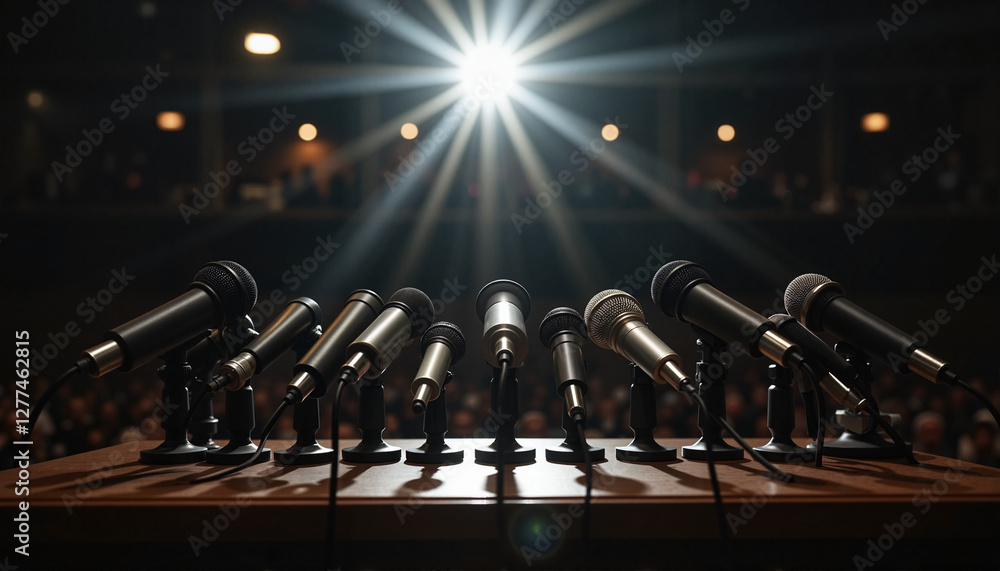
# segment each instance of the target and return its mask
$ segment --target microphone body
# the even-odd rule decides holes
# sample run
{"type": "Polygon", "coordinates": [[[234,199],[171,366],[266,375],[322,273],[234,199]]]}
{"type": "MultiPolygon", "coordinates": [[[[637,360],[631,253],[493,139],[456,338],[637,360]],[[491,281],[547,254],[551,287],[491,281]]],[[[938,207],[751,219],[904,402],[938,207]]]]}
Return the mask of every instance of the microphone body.
{"type": "Polygon", "coordinates": [[[294,378],[288,386],[288,392],[297,394],[296,402],[308,397],[320,398],[325,394],[330,381],[343,364],[348,346],[375,318],[383,306],[382,300],[374,291],[360,289],[352,292],[340,313],[311,348],[293,368],[294,378]]]}
{"type": "Polygon", "coordinates": [[[553,364],[558,395],[564,399],[567,416],[571,418],[578,414],[586,415],[586,410],[584,397],[587,391],[586,371],[582,345],[587,336],[587,331],[584,319],[575,310],[565,307],[560,307],[549,312],[542,320],[539,331],[543,345],[552,352],[553,364]]]}
{"type": "Polygon", "coordinates": [[[185,293],[153,310],[105,333],[103,343],[82,352],[82,356],[89,362],[89,375],[99,377],[115,369],[128,373],[183,343],[199,338],[208,330],[234,324],[256,304],[257,286],[247,270],[235,262],[223,261],[209,263],[202,267],[185,293]]]}
{"type": "Polygon", "coordinates": [[[419,328],[426,316],[434,316],[433,304],[425,293],[415,288],[404,288],[397,291],[383,307],[378,316],[347,348],[347,358],[340,370],[340,381],[354,382],[363,377],[370,379],[378,378],[408,343],[413,341],[421,332],[419,328]]]}
{"type": "Polygon", "coordinates": [[[667,315],[705,330],[728,343],[739,340],[748,342],[750,354],[755,357],[765,356],[781,366],[790,367],[797,352],[795,345],[775,332],[775,324],[715,288],[707,272],[701,266],[688,261],[678,260],[664,264],[653,278],[651,292],[653,300],[667,315]]]}
{"type": "Polygon", "coordinates": [[[809,329],[816,331],[827,331],[837,337],[851,343],[872,357],[888,365],[897,373],[913,372],[931,381],[944,383],[954,386],[959,379],[947,363],[922,349],[919,341],[858,306],[846,298],[842,286],[819,274],[804,274],[791,282],[785,292],[785,305],[791,316],[796,318],[809,329]]]}
{"type": "Polygon", "coordinates": [[[681,369],[681,357],[648,328],[639,302],[632,296],[621,290],[611,289],[596,294],[590,301],[585,309],[584,318],[591,340],[600,347],[613,350],[633,362],[651,378],[661,384],[668,383],[678,390],[683,392],[682,385],[691,384],[691,380],[681,369]]]}
{"type": "Polygon", "coordinates": [[[240,354],[224,363],[219,374],[209,384],[210,390],[215,391],[224,386],[229,390],[238,390],[254,375],[266,369],[297,341],[299,337],[322,323],[322,312],[318,304],[310,298],[302,297],[290,301],[283,312],[255,339],[247,345],[240,354]]]}
{"type": "Polygon", "coordinates": [[[477,297],[477,313],[484,326],[482,349],[485,360],[494,368],[500,368],[501,354],[510,353],[510,368],[517,368],[524,364],[528,353],[528,344],[525,323],[531,308],[530,297],[524,287],[511,280],[501,279],[489,283],[481,289],[477,297]]]}
{"type": "Polygon", "coordinates": [[[422,414],[426,409],[427,404],[440,396],[449,368],[464,356],[465,348],[465,339],[459,327],[449,322],[439,322],[430,326],[425,333],[421,342],[423,357],[411,386],[411,391],[414,396],[410,406],[416,414],[422,414]]]}

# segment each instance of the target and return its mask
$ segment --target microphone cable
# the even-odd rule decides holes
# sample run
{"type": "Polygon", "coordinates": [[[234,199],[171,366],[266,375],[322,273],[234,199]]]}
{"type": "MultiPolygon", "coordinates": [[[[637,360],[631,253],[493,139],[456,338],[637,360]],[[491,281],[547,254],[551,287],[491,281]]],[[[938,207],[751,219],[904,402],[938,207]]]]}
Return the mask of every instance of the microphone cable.
{"type": "Polygon", "coordinates": [[[209,394],[214,394],[207,383],[203,383],[204,387],[193,401],[188,413],[185,418],[183,426],[187,430],[198,408],[209,394]]]}
{"type": "MultiPolygon", "coordinates": [[[[499,448],[496,461],[497,477],[497,497],[496,502],[497,506],[498,546],[498,561],[504,561],[506,552],[506,519],[504,511],[504,455],[506,447],[506,442],[500,427],[498,427],[496,440],[499,448]]],[[[497,356],[500,364],[499,375],[497,382],[497,409],[495,413],[499,416],[499,410],[504,403],[506,379],[509,373],[509,367],[513,357],[509,351],[504,350],[497,356]]]]}
{"type": "MultiPolygon", "coordinates": [[[[816,414],[816,428],[815,467],[822,467],[822,458],[826,429],[826,401],[820,390],[817,389],[812,391],[813,395],[814,407],[816,414]]],[[[816,372],[806,361],[801,361],[797,363],[800,370],[803,374],[808,376],[813,385],[819,387],[818,377],[816,372]]]]}
{"type": "Polygon", "coordinates": [[[870,403],[866,407],[866,411],[869,415],[877,424],[891,439],[903,454],[906,458],[908,463],[916,465],[919,464],[912,452],[907,446],[904,440],[899,434],[874,408],[870,403]]]}
{"type": "Polygon", "coordinates": [[[89,366],[89,362],[86,358],[82,358],[75,362],[73,366],[56,379],[43,394],[32,408],[28,420],[27,431],[24,435],[25,438],[30,437],[34,427],[43,410],[58,390],[77,374],[86,370],[89,366]]]}
{"type": "Polygon", "coordinates": [[[580,441],[583,448],[586,471],[585,484],[585,493],[584,508],[582,518],[582,522],[583,528],[581,533],[581,537],[585,553],[589,551],[589,539],[591,508],[591,503],[593,483],[593,464],[589,444],[587,443],[585,431],[586,425],[586,416],[584,412],[580,411],[573,416],[578,432],[580,441]]]}
{"type": "Polygon", "coordinates": [[[283,399],[262,430],[260,442],[256,450],[252,456],[241,464],[213,475],[195,479],[188,482],[191,484],[197,484],[215,481],[236,473],[254,464],[261,454],[264,448],[267,439],[284,410],[294,401],[294,393],[289,393],[283,399]]]}
{"type": "Polygon", "coordinates": [[[984,394],[962,380],[960,379],[956,379],[956,386],[958,386],[970,393],[986,407],[992,415],[998,426],[1000,426],[1000,413],[990,400],[984,394]]]}
{"type": "Polygon", "coordinates": [[[339,421],[341,400],[343,389],[350,383],[350,376],[339,378],[334,395],[331,433],[331,447],[332,451],[331,474],[329,481],[329,494],[325,543],[325,569],[337,569],[336,526],[336,502],[338,487],[339,455],[339,421]]]}

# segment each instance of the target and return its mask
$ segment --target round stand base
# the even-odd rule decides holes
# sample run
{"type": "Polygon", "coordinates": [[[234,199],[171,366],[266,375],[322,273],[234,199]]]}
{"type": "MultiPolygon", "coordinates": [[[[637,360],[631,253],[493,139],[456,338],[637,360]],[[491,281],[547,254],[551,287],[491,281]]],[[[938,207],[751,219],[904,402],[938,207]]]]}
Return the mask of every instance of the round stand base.
{"type": "Polygon", "coordinates": [[[356,446],[344,449],[342,453],[343,460],[347,462],[360,463],[381,463],[398,462],[401,458],[402,453],[400,448],[388,445],[384,442],[379,442],[375,444],[366,444],[362,443],[356,446]]]}
{"type": "MultiPolygon", "coordinates": [[[[535,461],[536,455],[536,449],[522,446],[515,440],[511,442],[511,448],[503,452],[503,460],[505,465],[527,464],[535,461]]],[[[493,465],[497,463],[498,450],[495,442],[488,447],[475,449],[475,461],[481,463],[493,465]]]]}
{"type": "MultiPolygon", "coordinates": [[[[835,440],[824,443],[823,452],[824,456],[854,459],[884,459],[901,458],[906,457],[894,443],[884,439],[875,431],[860,435],[846,430],[840,437],[835,440]]],[[[811,450],[815,450],[815,444],[810,444],[807,448],[811,450]]],[[[912,452],[912,444],[907,443],[907,449],[912,452]]]]}
{"type": "MultiPolygon", "coordinates": [[[[724,442],[718,443],[713,443],[711,452],[713,461],[730,461],[739,460],[744,458],[744,449],[734,447],[724,442]]],[[[705,439],[701,438],[695,444],[682,447],[682,457],[686,459],[703,461],[707,461],[708,455],[708,451],[705,439]]]]}
{"type": "Polygon", "coordinates": [[[221,449],[222,447],[209,437],[207,440],[202,441],[198,439],[191,439],[190,441],[192,445],[203,447],[210,451],[215,450],[221,449]]]}
{"type": "Polygon", "coordinates": [[[815,455],[813,451],[796,445],[794,443],[776,442],[773,438],[768,444],[754,448],[759,454],[769,461],[783,463],[796,463],[814,461],[815,455]]]}
{"type": "Polygon", "coordinates": [[[323,446],[315,442],[314,444],[303,446],[296,444],[287,449],[278,451],[274,453],[274,463],[280,465],[309,465],[328,464],[334,460],[334,450],[323,446]]]}
{"type": "Polygon", "coordinates": [[[447,444],[441,445],[430,445],[425,442],[423,445],[418,448],[406,450],[406,460],[412,463],[429,465],[440,464],[451,464],[463,462],[464,457],[464,450],[451,448],[447,444]]]}
{"type": "Polygon", "coordinates": [[[616,447],[616,459],[629,462],[656,462],[677,460],[677,452],[676,448],[670,447],[665,447],[654,443],[638,442],[634,440],[627,446],[616,447]]]}
{"type": "MultiPolygon", "coordinates": [[[[550,462],[569,463],[581,463],[586,462],[585,454],[582,448],[578,450],[571,447],[564,442],[559,445],[558,447],[545,449],[545,454],[546,460],[550,462]]],[[[605,459],[605,449],[601,447],[589,446],[591,462],[597,462],[605,459]]]]}
{"type": "Polygon", "coordinates": [[[153,449],[144,450],[140,452],[140,462],[145,464],[160,465],[180,464],[200,462],[205,460],[206,454],[206,447],[192,445],[189,441],[182,444],[175,446],[163,443],[153,449]]]}
{"type": "MultiPolygon", "coordinates": [[[[229,465],[234,465],[241,464],[251,458],[256,451],[257,445],[251,444],[235,445],[231,443],[218,450],[206,454],[205,461],[210,464],[229,465]]],[[[271,457],[271,449],[265,448],[254,464],[268,461],[271,457]]]]}

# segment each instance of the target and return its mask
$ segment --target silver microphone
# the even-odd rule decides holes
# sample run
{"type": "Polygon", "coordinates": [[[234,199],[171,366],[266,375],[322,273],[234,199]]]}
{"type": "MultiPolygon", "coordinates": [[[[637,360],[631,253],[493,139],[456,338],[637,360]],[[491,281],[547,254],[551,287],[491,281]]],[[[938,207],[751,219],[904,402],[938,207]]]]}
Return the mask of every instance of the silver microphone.
{"type": "Polygon", "coordinates": [[[552,352],[557,392],[564,400],[567,415],[571,418],[578,414],[587,415],[584,397],[587,391],[585,363],[583,357],[582,343],[587,337],[587,330],[584,320],[577,311],[567,307],[559,307],[551,311],[544,316],[540,325],[539,332],[543,345],[552,352]]]}
{"type": "Polygon", "coordinates": [[[465,339],[459,327],[449,322],[439,322],[432,325],[425,333],[421,342],[423,358],[411,386],[411,391],[414,396],[411,405],[414,413],[421,414],[425,411],[427,404],[440,396],[449,368],[464,356],[465,348],[465,339]]]}
{"type": "Polygon", "coordinates": [[[530,297],[524,287],[512,280],[502,279],[491,282],[482,288],[477,297],[477,313],[484,325],[482,348],[484,358],[493,367],[500,368],[501,354],[505,352],[510,354],[510,368],[515,369],[523,365],[528,353],[528,343],[525,322],[530,312],[530,297]]]}

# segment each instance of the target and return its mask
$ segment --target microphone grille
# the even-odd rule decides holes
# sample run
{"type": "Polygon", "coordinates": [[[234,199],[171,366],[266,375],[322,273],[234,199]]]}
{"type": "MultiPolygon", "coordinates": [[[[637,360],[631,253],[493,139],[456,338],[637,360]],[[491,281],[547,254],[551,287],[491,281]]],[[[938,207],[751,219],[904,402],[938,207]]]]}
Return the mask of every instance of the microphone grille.
{"type": "Polygon", "coordinates": [[[682,295],[690,285],[697,283],[712,283],[710,277],[704,268],[692,262],[683,260],[675,260],[662,266],[653,277],[650,291],[652,299],[667,316],[678,318],[677,309],[682,295]]]}
{"type": "Polygon", "coordinates": [[[452,355],[451,364],[458,362],[464,355],[466,347],[465,339],[459,327],[453,323],[441,321],[433,324],[429,327],[423,336],[421,342],[421,353],[425,353],[429,345],[434,342],[443,340],[452,348],[452,355]]]}
{"type": "Polygon", "coordinates": [[[609,289],[596,294],[585,307],[584,319],[592,341],[601,348],[610,349],[611,327],[618,317],[625,313],[633,313],[638,314],[639,318],[645,321],[641,306],[634,297],[623,291],[615,289],[609,289]]]}
{"type": "Polygon", "coordinates": [[[585,339],[587,338],[587,328],[584,320],[576,310],[568,307],[559,307],[550,311],[543,318],[539,330],[541,340],[546,349],[551,349],[551,343],[554,337],[566,331],[571,331],[575,332],[585,339]]]}
{"type": "Polygon", "coordinates": [[[785,291],[784,296],[784,303],[789,315],[796,319],[801,319],[802,312],[805,301],[810,291],[820,285],[831,281],[828,277],[819,274],[811,273],[801,275],[790,282],[785,291]]]}
{"type": "MultiPolygon", "coordinates": [[[[415,328],[421,324],[425,327],[435,320],[435,313],[432,301],[425,293],[418,289],[407,287],[397,290],[388,301],[400,303],[408,307],[413,313],[410,318],[415,328]]],[[[419,329],[416,334],[423,333],[419,329]]]]}
{"type": "Polygon", "coordinates": [[[258,294],[257,285],[250,273],[241,265],[232,261],[220,261],[209,263],[202,267],[194,277],[194,282],[202,284],[211,290],[222,302],[225,314],[225,324],[233,326],[250,311],[256,303],[258,294]]]}

